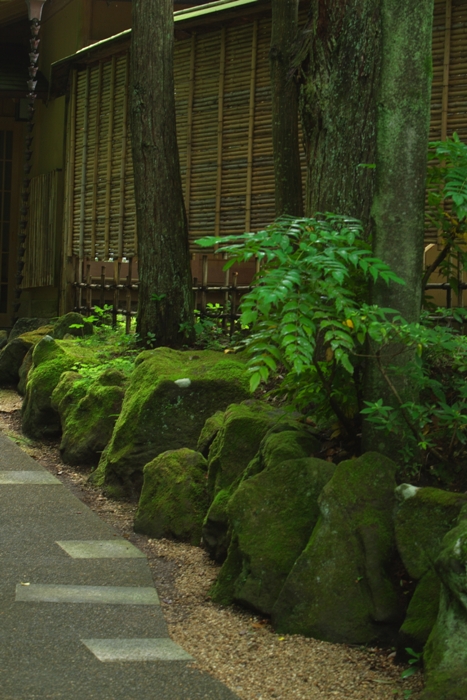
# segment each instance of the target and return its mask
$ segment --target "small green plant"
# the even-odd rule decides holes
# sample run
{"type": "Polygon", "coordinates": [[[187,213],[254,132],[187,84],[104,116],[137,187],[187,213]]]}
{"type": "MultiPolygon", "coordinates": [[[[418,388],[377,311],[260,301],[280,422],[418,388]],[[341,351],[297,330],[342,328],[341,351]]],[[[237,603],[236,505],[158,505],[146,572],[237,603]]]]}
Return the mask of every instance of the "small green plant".
{"type": "Polygon", "coordinates": [[[410,648],[406,648],[405,650],[410,657],[408,661],[409,668],[405,669],[401,674],[401,679],[406,679],[414,675],[418,670],[417,666],[419,665],[422,659],[423,653],[421,652],[416,652],[410,648]]]}

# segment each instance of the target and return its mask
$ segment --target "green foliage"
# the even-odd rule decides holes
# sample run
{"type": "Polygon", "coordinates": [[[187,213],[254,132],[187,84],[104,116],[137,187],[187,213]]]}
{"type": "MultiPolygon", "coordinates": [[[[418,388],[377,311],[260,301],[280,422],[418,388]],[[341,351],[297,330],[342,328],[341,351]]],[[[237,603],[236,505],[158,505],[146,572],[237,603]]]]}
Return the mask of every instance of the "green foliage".
{"type": "Polygon", "coordinates": [[[428,195],[428,220],[436,229],[443,243],[443,248],[432,265],[428,268],[424,280],[425,284],[433,272],[438,269],[441,275],[445,276],[453,289],[457,292],[458,285],[459,271],[465,268],[467,263],[467,255],[465,248],[467,233],[467,144],[461,142],[456,132],[453,137],[444,141],[430,143],[427,183],[428,195]]]}
{"type": "Polygon", "coordinates": [[[412,648],[407,648],[405,650],[410,657],[408,661],[410,667],[406,669],[401,673],[401,678],[404,679],[408,678],[417,673],[416,665],[419,664],[422,658],[423,652],[415,652],[412,648]]]}
{"type": "MultiPolygon", "coordinates": [[[[460,464],[464,459],[467,442],[467,384],[465,380],[467,369],[467,338],[459,333],[458,328],[438,325],[425,313],[421,323],[407,324],[400,317],[381,323],[382,337],[375,357],[385,378],[393,392],[395,402],[391,405],[383,405],[382,399],[372,403],[366,402],[366,407],[361,412],[381,430],[404,436],[403,459],[415,469],[431,461],[431,469],[436,472],[439,466],[445,464],[460,464]],[[404,375],[418,390],[420,397],[419,401],[404,402],[397,392],[391,378],[401,371],[392,366],[384,368],[381,363],[381,357],[390,345],[403,350],[412,349],[412,359],[403,368],[404,375]]],[[[465,321],[467,313],[459,308],[454,314],[458,322],[465,321]]],[[[440,311],[439,316],[443,317],[444,313],[440,311]]]]}
{"type": "MultiPolygon", "coordinates": [[[[310,218],[283,217],[262,231],[224,238],[219,251],[230,256],[225,267],[257,257],[262,262],[253,290],[242,298],[240,323],[253,329],[245,344],[250,354],[251,387],[252,391],[283,367],[287,374],[285,383],[290,393],[295,393],[295,401],[302,402],[310,398],[302,395],[304,382],[315,387],[318,402],[323,398],[345,424],[345,414],[336,398],[342,386],[347,393],[349,384],[348,375],[355,375],[356,356],[363,346],[368,333],[371,337],[384,312],[361,302],[369,280],[402,283],[386,264],[373,256],[370,247],[363,239],[362,225],[358,220],[326,213],[310,218]]],[[[207,238],[198,241],[199,245],[212,246],[219,239],[207,238]]]]}

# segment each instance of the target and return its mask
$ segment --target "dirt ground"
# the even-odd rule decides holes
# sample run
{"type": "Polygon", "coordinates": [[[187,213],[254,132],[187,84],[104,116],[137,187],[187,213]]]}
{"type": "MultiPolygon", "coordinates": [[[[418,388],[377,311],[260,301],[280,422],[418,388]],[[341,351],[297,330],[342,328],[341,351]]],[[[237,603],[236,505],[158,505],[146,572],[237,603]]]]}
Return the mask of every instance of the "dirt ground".
{"type": "Polygon", "coordinates": [[[186,649],[196,660],[196,666],[222,681],[243,700],[384,700],[403,699],[418,700],[423,686],[422,674],[418,673],[406,680],[401,679],[402,666],[395,663],[395,651],[388,649],[364,648],[332,644],[296,635],[279,635],[274,632],[268,621],[238,608],[225,608],[213,603],[209,597],[209,590],[218,573],[218,568],[201,548],[165,540],[152,540],[134,533],[132,526],[136,504],[109,500],[101,491],[87,484],[88,468],[72,468],[61,462],[58,442],[37,443],[27,439],[21,434],[21,399],[14,391],[0,390],[0,430],[60,479],[75,495],[126,538],[146,553],[172,638],[186,649]]]}

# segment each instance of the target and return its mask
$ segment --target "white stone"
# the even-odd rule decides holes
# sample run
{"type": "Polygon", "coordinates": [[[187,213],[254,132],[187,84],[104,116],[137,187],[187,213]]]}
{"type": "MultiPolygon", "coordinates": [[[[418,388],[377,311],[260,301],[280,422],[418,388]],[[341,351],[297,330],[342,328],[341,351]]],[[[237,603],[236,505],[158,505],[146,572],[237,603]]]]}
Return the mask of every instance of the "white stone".
{"type": "Polygon", "coordinates": [[[176,380],[175,381],[174,383],[179,387],[182,388],[188,388],[191,384],[191,380],[188,378],[184,378],[176,380]]]}
{"type": "Polygon", "coordinates": [[[395,490],[396,497],[400,500],[404,501],[415,496],[419,488],[414,486],[410,484],[400,484],[395,490]]]}

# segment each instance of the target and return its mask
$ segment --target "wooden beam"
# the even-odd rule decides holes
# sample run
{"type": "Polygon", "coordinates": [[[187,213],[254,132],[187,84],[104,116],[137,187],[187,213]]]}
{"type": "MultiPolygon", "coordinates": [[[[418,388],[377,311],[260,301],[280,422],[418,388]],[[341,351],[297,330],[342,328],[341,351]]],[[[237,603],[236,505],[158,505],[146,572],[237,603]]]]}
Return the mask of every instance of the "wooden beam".
{"type": "Polygon", "coordinates": [[[217,168],[216,191],[215,218],[215,237],[220,236],[221,194],[222,196],[222,176],[223,154],[224,99],[225,81],[226,51],[226,29],[224,26],[221,31],[221,41],[220,60],[219,79],[218,102],[218,123],[217,146],[217,168]]]}
{"type": "Polygon", "coordinates": [[[248,130],[248,144],[247,167],[246,200],[245,225],[245,231],[250,231],[251,225],[252,193],[253,167],[254,139],[255,117],[256,91],[257,61],[258,33],[258,21],[256,20],[253,25],[251,66],[248,130]]]}
{"type": "Polygon", "coordinates": [[[443,78],[442,101],[441,135],[441,140],[447,140],[448,122],[449,90],[450,61],[451,45],[452,13],[452,0],[446,0],[445,30],[444,47],[443,78]]]}
{"type": "Polygon", "coordinates": [[[187,218],[188,228],[190,224],[191,183],[192,169],[193,117],[193,109],[195,85],[195,72],[196,50],[196,35],[194,32],[191,37],[190,66],[189,89],[187,111],[187,146],[186,164],[185,187],[185,205],[187,218]]]}
{"type": "Polygon", "coordinates": [[[111,198],[112,162],[113,129],[114,119],[115,87],[116,65],[116,56],[113,56],[111,63],[110,86],[109,115],[109,120],[107,136],[107,158],[106,181],[105,214],[105,240],[104,255],[105,259],[109,258],[110,235],[110,220],[111,198]]]}

